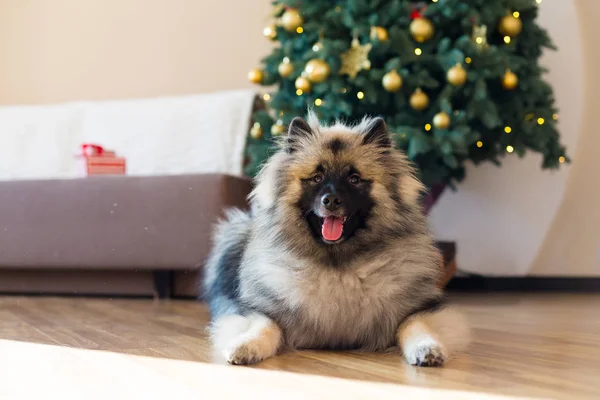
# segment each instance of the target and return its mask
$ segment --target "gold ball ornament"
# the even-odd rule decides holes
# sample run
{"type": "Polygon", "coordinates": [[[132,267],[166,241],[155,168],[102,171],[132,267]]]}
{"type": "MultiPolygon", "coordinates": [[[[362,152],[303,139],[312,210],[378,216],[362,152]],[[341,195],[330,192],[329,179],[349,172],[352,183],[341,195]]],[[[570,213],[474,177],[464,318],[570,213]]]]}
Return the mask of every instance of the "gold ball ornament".
{"type": "Polygon", "coordinates": [[[401,77],[396,70],[392,70],[384,75],[382,79],[382,85],[386,91],[391,92],[397,92],[402,86],[403,81],[401,77]]]}
{"type": "Polygon", "coordinates": [[[451,118],[450,117],[447,113],[443,112],[436,113],[433,119],[433,124],[436,128],[441,129],[445,129],[449,127],[451,122],[451,118]]]}
{"type": "Polygon", "coordinates": [[[278,67],[278,71],[280,76],[284,78],[288,77],[293,73],[294,69],[293,65],[288,61],[290,60],[285,60],[279,64],[278,67]]]}
{"type": "Polygon", "coordinates": [[[277,33],[275,24],[269,24],[271,25],[267,25],[263,30],[263,35],[270,40],[275,40],[277,36],[277,33]]]}
{"type": "Polygon", "coordinates": [[[263,136],[263,130],[260,124],[261,123],[255,122],[250,130],[250,136],[254,139],[260,140],[263,136]]]}
{"type": "Polygon", "coordinates": [[[504,35],[512,37],[519,35],[522,29],[523,24],[520,18],[516,17],[512,14],[508,14],[500,19],[498,28],[500,32],[504,35]]]}
{"type": "Polygon", "coordinates": [[[260,84],[264,78],[264,74],[262,70],[258,68],[254,68],[248,72],[248,77],[249,81],[253,83],[260,84]]]}
{"type": "Polygon", "coordinates": [[[447,78],[448,82],[455,86],[460,86],[464,85],[467,79],[467,72],[459,62],[458,64],[448,70],[447,74],[447,78]]]}
{"type": "Polygon", "coordinates": [[[513,72],[509,70],[506,70],[505,74],[503,76],[502,80],[502,84],[503,88],[507,90],[511,90],[515,89],[518,85],[519,80],[517,75],[513,72]]]}
{"type": "Polygon", "coordinates": [[[297,9],[290,8],[285,11],[281,17],[280,22],[284,29],[289,32],[294,32],[298,27],[302,26],[303,22],[304,22],[302,17],[297,9]]]}
{"type": "Polygon", "coordinates": [[[313,59],[306,62],[305,69],[306,75],[309,80],[314,83],[320,83],[326,80],[330,73],[330,68],[328,64],[324,60],[318,59],[313,59]]]}
{"type": "Polygon", "coordinates": [[[372,40],[376,39],[381,42],[387,41],[389,38],[388,32],[384,27],[378,26],[373,26],[372,28],[371,26],[370,36],[372,40]]]}
{"type": "Polygon", "coordinates": [[[423,110],[427,108],[429,104],[429,99],[427,95],[419,88],[415,90],[415,91],[410,97],[409,102],[412,108],[418,111],[419,111],[423,110]]]}
{"type": "Polygon", "coordinates": [[[410,33],[413,39],[418,43],[422,43],[432,38],[435,31],[433,23],[429,19],[422,17],[418,17],[411,22],[409,27],[410,33]]]}
{"type": "Polygon", "coordinates": [[[286,130],[282,120],[277,120],[271,127],[271,134],[275,136],[284,133],[285,131],[286,130]]]}
{"type": "Polygon", "coordinates": [[[295,81],[295,87],[303,92],[310,92],[312,88],[312,85],[310,81],[306,78],[302,76],[299,76],[295,81]]]}

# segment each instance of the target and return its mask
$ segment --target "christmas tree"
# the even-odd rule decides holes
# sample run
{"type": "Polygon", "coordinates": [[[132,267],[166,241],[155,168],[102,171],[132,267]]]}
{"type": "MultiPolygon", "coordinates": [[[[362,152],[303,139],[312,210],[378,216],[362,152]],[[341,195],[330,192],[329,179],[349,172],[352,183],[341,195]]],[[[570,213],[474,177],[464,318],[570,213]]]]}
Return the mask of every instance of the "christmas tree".
{"type": "Polygon", "coordinates": [[[538,62],[544,48],[554,48],[546,31],[536,24],[539,0],[440,0],[420,1],[398,0],[281,0],[274,2],[273,22],[264,29],[264,36],[280,44],[262,62],[262,67],[250,71],[248,79],[258,84],[277,87],[272,93],[264,94],[267,109],[256,112],[247,147],[247,173],[253,176],[270,153],[275,137],[285,133],[287,124],[293,117],[306,114],[307,107],[312,107],[324,121],[331,122],[337,119],[353,122],[367,115],[384,117],[396,143],[418,167],[426,186],[453,184],[465,177],[465,163],[490,161],[499,165],[502,158],[512,153],[523,156],[528,149],[543,155],[542,168],[555,168],[568,160],[556,127],[558,116],[551,87],[541,78],[545,70],[538,62]]]}

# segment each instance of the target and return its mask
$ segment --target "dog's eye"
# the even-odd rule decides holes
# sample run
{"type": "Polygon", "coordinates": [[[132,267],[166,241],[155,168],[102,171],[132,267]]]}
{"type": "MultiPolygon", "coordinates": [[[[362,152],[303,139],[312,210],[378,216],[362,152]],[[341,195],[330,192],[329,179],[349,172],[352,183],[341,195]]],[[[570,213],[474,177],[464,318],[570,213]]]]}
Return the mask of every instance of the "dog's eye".
{"type": "Polygon", "coordinates": [[[323,175],[319,174],[317,174],[312,177],[312,181],[315,183],[319,183],[322,182],[323,178],[323,175]]]}
{"type": "Polygon", "coordinates": [[[355,185],[359,184],[361,180],[359,175],[355,174],[349,177],[349,182],[354,185],[355,185]]]}

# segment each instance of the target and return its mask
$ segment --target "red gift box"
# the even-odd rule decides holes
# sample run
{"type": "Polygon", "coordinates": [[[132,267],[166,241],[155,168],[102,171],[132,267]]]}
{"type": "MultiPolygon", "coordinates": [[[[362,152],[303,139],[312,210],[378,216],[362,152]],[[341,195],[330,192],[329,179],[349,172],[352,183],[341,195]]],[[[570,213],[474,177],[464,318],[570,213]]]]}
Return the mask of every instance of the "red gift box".
{"type": "Polygon", "coordinates": [[[109,151],[98,145],[90,144],[83,144],[81,147],[81,153],[79,157],[83,158],[83,172],[84,176],[111,175],[125,175],[126,171],[126,162],[125,158],[116,156],[115,151],[109,151]]]}

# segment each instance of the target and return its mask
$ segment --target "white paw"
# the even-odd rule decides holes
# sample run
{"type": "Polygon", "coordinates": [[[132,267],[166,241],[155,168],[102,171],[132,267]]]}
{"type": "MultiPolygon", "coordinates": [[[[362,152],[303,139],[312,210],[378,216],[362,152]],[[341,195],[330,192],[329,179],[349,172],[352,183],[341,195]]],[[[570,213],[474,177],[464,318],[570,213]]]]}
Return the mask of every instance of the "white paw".
{"type": "Polygon", "coordinates": [[[222,355],[228,363],[236,365],[244,365],[256,363],[275,355],[283,342],[283,334],[279,326],[270,319],[265,316],[256,314],[252,314],[246,317],[240,317],[236,318],[226,317],[216,322],[212,333],[213,337],[213,343],[217,345],[218,354],[222,355]],[[239,332],[242,327],[239,323],[240,320],[244,322],[243,327],[246,330],[242,333],[235,335],[232,333],[239,332]]]}
{"type": "Polygon", "coordinates": [[[273,354],[267,354],[263,351],[264,347],[260,343],[256,343],[261,339],[256,339],[248,342],[232,344],[224,349],[223,355],[228,363],[235,365],[247,365],[257,363],[271,356],[273,354]]]}
{"type": "Polygon", "coordinates": [[[412,345],[408,349],[404,349],[405,356],[409,364],[418,366],[433,367],[441,366],[447,361],[447,355],[445,349],[437,341],[430,339],[424,339],[412,345]]]}

